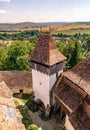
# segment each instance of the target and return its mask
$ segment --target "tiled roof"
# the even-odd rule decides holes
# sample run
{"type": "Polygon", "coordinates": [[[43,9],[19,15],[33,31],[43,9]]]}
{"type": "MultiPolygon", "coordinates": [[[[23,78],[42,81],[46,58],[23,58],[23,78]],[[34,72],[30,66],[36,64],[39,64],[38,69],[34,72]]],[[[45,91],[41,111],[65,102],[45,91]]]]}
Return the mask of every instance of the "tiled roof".
{"type": "Polygon", "coordinates": [[[66,85],[63,81],[59,83],[57,88],[55,89],[55,93],[60,100],[59,100],[60,102],[61,100],[62,104],[63,102],[67,110],[68,108],[68,112],[70,109],[71,111],[72,112],[77,109],[80,104],[82,103],[83,97],[81,95],[68,85],[67,84],[66,85]]]}
{"type": "Polygon", "coordinates": [[[11,90],[10,90],[4,81],[0,83],[0,97],[11,98],[12,94],[11,90]]]}
{"type": "Polygon", "coordinates": [[[90,95],[90,56],[88,57],[77,65],[71,69],[71,70],[64,73],[62,74],[69,79],[74,83],[76,84],[88,94],[90,95]]]}
{"type": "Polygon", "coordinates": [[[72,115],[69,120],[70,120],[71,123],[75,130],[90,130],[90,119],[86,112],[87,111],[85,111],[83,106],[80,106],[72,115]]]}
{"type": "Polygon", "coordinates": [[[4,105],[9,106],[15,108],[16,108],[15,104],[14,103],[11,99],[0,97],[0,105],[4,105]]]}
{"type": "Polygon", "coordinates": [[[62,61],[66,60],[66,57],[62,54],[60,53],[56,46],[54,42],[54,40],[50,34],[40,34],[40,36],[38,42],[37,41],[36,46],[31,56],[30,60],[35,62],[43,64],[49,66],[51,66],[62,61]]]}
{"type": "Polygon", "coordinates": [[[16,117],[21,118],[22,118],[22,116],[19,110],[20,109],[16,109],[16,117]]]}
{"type": "MultiPolygon", "coordinates": [[[[0,130],[26,130],[24,125],[20,122],[18,122],[18,118],[21,118],[22,120],[22,117],[18,109],[14,108],[16,112],[16,115],[17,121],[12,120],[8,118],[7,118],[5,114],[9,114],[10,113],[5,113],[4,109],[2,108],[5,106],[9,105],[8,104],[7,102],[5,105],[0,104],[0,130]],[[6,104],[7,104],[8,105],[6,105],[6,104]]],[[[9,104],[10,106],[11,108],[11,104],[9,104]]],[[[0,100],[1,102],[1,98],[0,100]]],[[[8,100],[10,100],[9,98],[8,100]]],[[[4,101],[4,103],[5,103],[5,102],[4,101]]],[[[13,105],[12,106],[13,108],[13,105]]],[[[13,110],[13,112],[14,112],[14,111],[13,110]]],[[[11,116],[12,116],[12,115],[11,114],[11,116]]],[[[14,118],[15,118],[15,117],[14,116],[14,118]]]]}
{"type": "Polygon", "coordinates": [[[17,71],[0,71],[0,82],[5,81],[5,82],[9,88],[14,89],[28,89],[28,91],[29,93],[32,88],[32,73],[31,72],[17,71]]]}
{"type": "Polygon", "coordinates": [[[20,123],[16,123],[12,121],[6,119],[2,119],[4,120],[0,121],[0,130],[26,130],[24,125],[20,123]]]}

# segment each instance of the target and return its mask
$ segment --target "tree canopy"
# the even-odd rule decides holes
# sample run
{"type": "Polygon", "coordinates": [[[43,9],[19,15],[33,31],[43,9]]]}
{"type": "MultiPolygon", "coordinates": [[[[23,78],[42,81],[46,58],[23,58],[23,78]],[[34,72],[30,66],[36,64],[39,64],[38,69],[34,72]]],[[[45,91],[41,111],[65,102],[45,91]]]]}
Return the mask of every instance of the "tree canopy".
{"type": "Polygon", "coordinates": [[[29,64],[28,60],[29,56],[31,53],[34,47],[34,44],[32,43],[22,41],[18,41],[13,43],[10,45],[10,46],[3,50],[1,48],[0,55],[0,69],[3,70],[30,70],[29,64]]]}

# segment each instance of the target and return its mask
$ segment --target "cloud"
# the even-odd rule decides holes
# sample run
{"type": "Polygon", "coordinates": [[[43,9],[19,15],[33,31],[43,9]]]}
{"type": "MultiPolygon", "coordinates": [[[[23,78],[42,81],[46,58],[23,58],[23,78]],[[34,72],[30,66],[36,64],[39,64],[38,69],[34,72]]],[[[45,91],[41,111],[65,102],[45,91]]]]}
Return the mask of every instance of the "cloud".
{"type": "Polygon", "coordinates": [[[5,10],[0,10],[0,14],[8,14],[12,12],[5,10]]]}
{"type": "Polygon", "coordinates": [[[0,2],[10,2],[12,0],[0,0],[0,2]]]}
{"type": "Polygon", "coordinates": [[[6,14],[8,12],[5,10],[0,10],[0,14],[6,14]]]}

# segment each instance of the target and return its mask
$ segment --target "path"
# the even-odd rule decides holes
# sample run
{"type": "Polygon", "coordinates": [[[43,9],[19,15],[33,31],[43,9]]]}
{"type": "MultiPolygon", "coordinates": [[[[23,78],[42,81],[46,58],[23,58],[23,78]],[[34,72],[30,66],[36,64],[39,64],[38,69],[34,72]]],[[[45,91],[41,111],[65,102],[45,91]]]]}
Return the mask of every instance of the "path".
{"type": "MultiPolygon", "coordinates": [[[[63,130],[62,127],[62,125],[58,124],[57,124],[55,119],[52,119],[48,121],[45,121],[41,120],[40,116],[39,118],[39,112],[36,112],[34,113],[31,111],[25,106],[26,109],[28,114],[29,115],[31,119],[33,124],[35,124],[40,127],[43,129],[41,130],[63,130]]],[[[24,106],[25,104],[21,99],[15,98],[15,100],[17,100],[19,104],[24,106]]]]}

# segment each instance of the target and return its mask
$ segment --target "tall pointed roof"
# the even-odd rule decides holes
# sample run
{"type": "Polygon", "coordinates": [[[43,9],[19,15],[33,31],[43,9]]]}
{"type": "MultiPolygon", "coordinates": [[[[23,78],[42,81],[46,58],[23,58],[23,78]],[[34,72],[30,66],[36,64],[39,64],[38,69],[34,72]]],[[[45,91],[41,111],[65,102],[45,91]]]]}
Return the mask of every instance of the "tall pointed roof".
{"type": "Polygon", "coordinates": [[[66,57],[62,54],[60,53],[56,46],[54,42],[54,40],[50,34],[40,34],[39,38],[36,44],[36,46],[31,56],[31,61],[32,61],[43,64],[49,66],[51,66],[64,60],[66,60],[66,57]]]}

